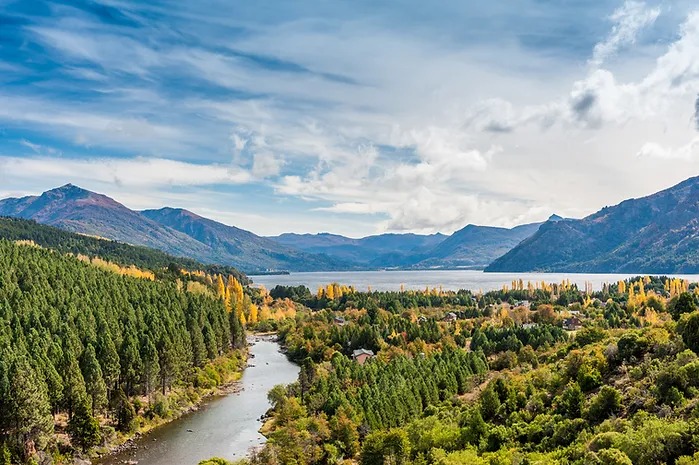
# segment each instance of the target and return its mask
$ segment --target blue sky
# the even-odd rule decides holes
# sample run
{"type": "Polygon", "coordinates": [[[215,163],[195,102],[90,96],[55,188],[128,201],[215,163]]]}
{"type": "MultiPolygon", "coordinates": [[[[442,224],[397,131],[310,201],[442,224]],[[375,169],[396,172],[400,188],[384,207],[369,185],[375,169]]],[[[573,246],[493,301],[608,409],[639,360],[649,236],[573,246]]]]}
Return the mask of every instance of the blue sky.
{"type": "Polygon", "coordinates": [[[57,2],[0,0],[0,196],[34,194],[69,182],[110,195],[133,209],[178,206],[262,234],[327,231],[357,236],[381,232],[451,232],[469,223],[508,226],[544,219],[554,213],[578,218],[626,198],[648,194],[699,173],[699,10],[692,1],[442,1],[260,1],[136,2],[116,0],[57,2]]]}

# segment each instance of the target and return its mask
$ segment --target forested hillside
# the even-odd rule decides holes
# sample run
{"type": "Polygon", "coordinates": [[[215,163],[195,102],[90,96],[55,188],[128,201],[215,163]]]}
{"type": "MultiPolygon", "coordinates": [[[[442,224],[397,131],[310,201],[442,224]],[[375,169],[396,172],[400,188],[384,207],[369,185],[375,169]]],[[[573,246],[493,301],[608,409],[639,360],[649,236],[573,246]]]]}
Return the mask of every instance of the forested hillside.
{"type": "Polygon", "coordinates": [[[211,274],[232,275],[243,284],[247,284],[249,280],[245,275],[233,267],[220,265],[205,265],[192,259],[181,257],[175,257],[158,250],[145,247],[132,245],[110,240],[73,233],[57,228],[40,224],[34,221],[17,218],[0,217],[0,239],[6,239],[12,241],[30,241],[36,244],[59,252],[86,256],[90,258],[98,257],[124,267],[133,266],[160,274],[168,269],[172,271],[178,268],[189,271],[201,271],[211,274]]]}
{"type": "Polygon", "coordinates": [[[157,249],[176,256],[184,256],[208,264],[235,266],[248,272],[264,272],[268,270],[290,270],[295,271],[344,269],[345,265],[323,255],[311,254],[292,249],[247,231],[204,218],[185,210],[168,208],[141,212],[133,210],[107,196],[68,184],[33,197],[0,199],[0,215],[28,219],[69,231],[157,249]]]}
{"type": "Polygon", "coordinates": [[[220,275],[208,285],[185,286],[183,282],[138,279],[103,270],[78,259],[43,248],[0,240],[0,464],[18,463],[28,459],[41,461],[51,456],[60,463],[62,456],[89,449],[115,439],[115,431],[127,433],[149,419],[165,418],[182,406],[195,402],[201,391],[224,382],[239,366],[242,357],[232,350],[243,346],[244,336],[239,309],[249,304],[249,298],[243,296],[240,284],[230,275],[227,288],[220,275]]]}
{"type": "Polygon", "coordinates": [[[610,284],[597,291],[563,282],[558,284],[514,282],[500,291],[483,294],[466,291],[446,292],[438,290],[361,293],[334,283],[312,295],[308,289],[277,287],[270,294],[292,298],[313,309],[279,323],[280,339],[302,367],[297,384],[276,387],[268,394],[273,407],[263,429],[269,439],[265,447],[244,461],[255,465],[353,463],[364,465],[408,464],[423,465],[510,465],[514,464],[605,465],[699,464],[699,337],[698,286],[687,281],[660,277],[642,277],[610,284]]]}

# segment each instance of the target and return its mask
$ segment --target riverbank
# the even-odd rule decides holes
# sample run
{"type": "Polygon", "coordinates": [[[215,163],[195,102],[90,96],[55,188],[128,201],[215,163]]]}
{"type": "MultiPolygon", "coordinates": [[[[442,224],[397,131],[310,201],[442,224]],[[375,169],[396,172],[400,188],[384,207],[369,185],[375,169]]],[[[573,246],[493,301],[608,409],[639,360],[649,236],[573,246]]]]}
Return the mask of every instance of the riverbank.
{"type": "Polygon", "coordinates": [[[249,351],[247,346],[222,356],[206,365],[193,375],[193,382],[191,386],[174,388],[165,395],[157,394],[153,398],[151,406],[146,408],[149,399],[141,397],[133,399],[135,406],[144,406],[137,411],[136,426],[133,432],[127,434],[114,432],[111,427],[105,424],[102,429],[108,433],[113,432],[112,436],[105,437],[105,442],[101,447],[95,448],[87,458],[91,463],[100,464],[112,457],[135,449],[140,440],[152,432],[199,410],[204,403],[212,399],[233,394],[241,390],[239,383],[249,359],[249,351]]]}
{"type": "Polygon", "coordinates": [[[208,397],[196,410],[182,416],[177,421],[170,421],[135,439],[132,447],[105,457],[94,463],[101,465],[120,465],[137,462],[141,465],[196,465],[202,460],[217,456],[233,461],[244,458],[251,448],[259,447],[267,440],[258,432],[261,425],[260,420],[270,407],[267,394],[275,385],[295,382],[298,376],[298,366],[290,362],[281,351],[274,334],[253,334],[248,337],[250,355],[245,369],[232,394],[208,397]]]}

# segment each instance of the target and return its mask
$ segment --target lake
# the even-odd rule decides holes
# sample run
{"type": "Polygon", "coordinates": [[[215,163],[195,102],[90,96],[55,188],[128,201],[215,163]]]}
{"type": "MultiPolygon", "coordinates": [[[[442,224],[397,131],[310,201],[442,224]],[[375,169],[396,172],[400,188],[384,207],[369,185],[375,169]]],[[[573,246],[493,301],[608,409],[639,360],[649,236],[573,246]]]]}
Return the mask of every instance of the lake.
{"type": "MultiPolygon", "coordinates": [[[[304,272],[281,275],[250,276],[254,283],[270,289],[276,285],[305,285],[315,292],[317,288],[335,282],[354,287],[360,291],[366,291],[370,286],[372,290],[389,291],[399,290],[402,284],[407,289],[422,289],[442,286],[446,290],[454,290],[465,289],[484,292],[501,289],[504,284],[510,285],[512,281],[522,279],[526,285],[527,281],[536,282],[559,283],[566,279],[584,289],[585,282],[590,282],[595,290],[601,290],[603,283],[612,283],[622,279],[638,276],[638,274],[593,274],[571,273],[488,273],[472,270],[417,270],[413,271],[373,271],[351,272],[304,272]]],[[[674,275],[680,278],[687,279],[693,282],[699,281],[699,275],[674,275]]]]}
{"type": "Polygon", "coordinates": [[[202,460],[216,456],[232,460],[243,458],[251,447],[262,445],[265,439],[258,431],[261,426],[259,419],[270,407],[266,393],[277,384],[288,384],[297,380],[299,368],[288,360],[279,350],[279,345],[269,338],[253,338],[254,343],[250,350],[254,357],[248,361],[253,366],[246,369],[240,381],[242,391],[225,396],[211,399],[198,410],[153,431],[137,441],[138,448],[107,457],[95,463],[102,465],[114,465],[126,463],[137,463],[141,465],[195,465],[202,460]]]}

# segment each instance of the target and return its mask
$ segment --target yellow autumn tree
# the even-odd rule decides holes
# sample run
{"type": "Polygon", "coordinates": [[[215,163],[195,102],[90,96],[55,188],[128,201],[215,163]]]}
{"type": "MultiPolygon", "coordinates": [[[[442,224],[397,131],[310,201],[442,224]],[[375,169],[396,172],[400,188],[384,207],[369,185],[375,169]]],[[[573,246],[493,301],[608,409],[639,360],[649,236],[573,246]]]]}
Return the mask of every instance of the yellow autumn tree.
{"type": "Polygon", "coordinates": [[[229,313],[235,310],[238,314],[242,314],[245,309],[244,294],[242,286],[232,275],[229,275],[225,289],[225,296],[226,306],[229,312],[229,313]]]}
{"type": "Polygon", "coordinates": [[[259,321],[265,321],[271,319],[272,319],[272,314],[270,308],[266,305],[265,305],[260,308],[259,321]]]}
{"type": "Polygon", "coordinates": [[[253,324],[257,323],[258,321],[258,307],[255,305],[251,303],[249,307],[249,318],[247,319],[248,323],[253,324]]]}
{"type": "Polygon", "coordinates": [[[226,297],[225,287],[223,279],[221,275],[217,275],[216,278],[216,293],[217,297],[225,299],[226,297]]]}

